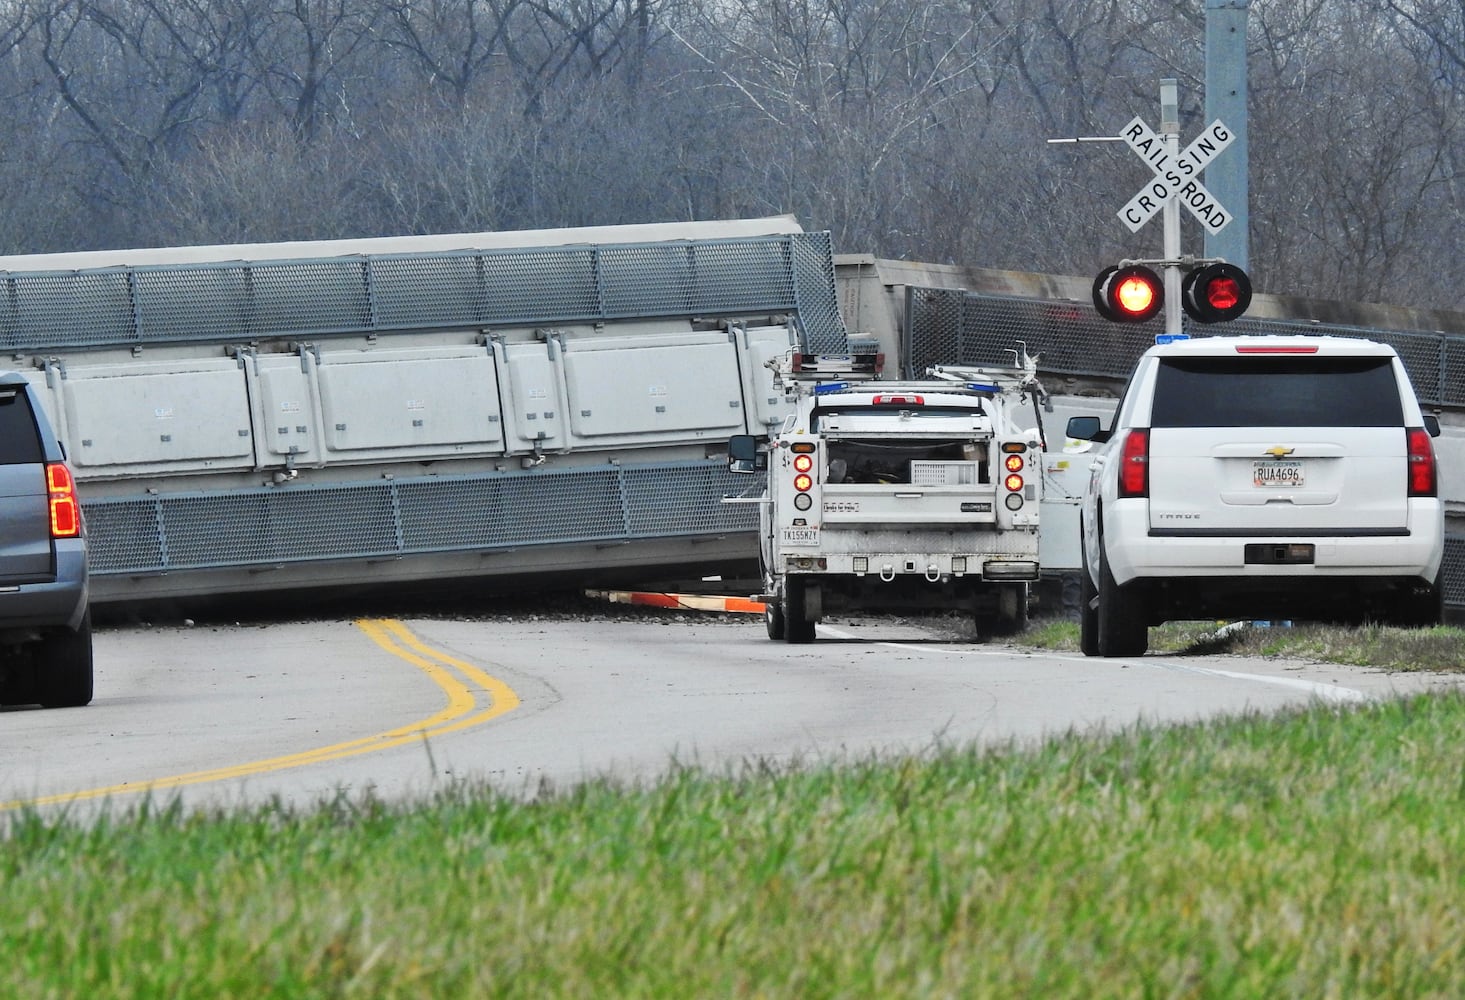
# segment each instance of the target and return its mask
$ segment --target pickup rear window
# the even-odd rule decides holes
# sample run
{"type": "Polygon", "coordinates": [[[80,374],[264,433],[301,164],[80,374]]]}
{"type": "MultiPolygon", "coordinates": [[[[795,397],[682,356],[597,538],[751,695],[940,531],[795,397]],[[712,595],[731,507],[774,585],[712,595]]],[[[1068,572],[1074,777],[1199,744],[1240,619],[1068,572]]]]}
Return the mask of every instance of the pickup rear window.
{"type": "Polygon", "coordinates": [[[1290,358],[1286,357],[1212,358],[1163,359],[1157,373],[1151,417],[1151,427],[1340,426],[1374,427],[1402,426],[1403,419],[1398,387],[1389,357],[1290,358]]]}
{"type": "Polygon", "coordinates": [[[44,460],[37,424],[32,413],[29,398],[25,392],[12,389],[0,390],[0,465],[38,464],[44,460]]]}

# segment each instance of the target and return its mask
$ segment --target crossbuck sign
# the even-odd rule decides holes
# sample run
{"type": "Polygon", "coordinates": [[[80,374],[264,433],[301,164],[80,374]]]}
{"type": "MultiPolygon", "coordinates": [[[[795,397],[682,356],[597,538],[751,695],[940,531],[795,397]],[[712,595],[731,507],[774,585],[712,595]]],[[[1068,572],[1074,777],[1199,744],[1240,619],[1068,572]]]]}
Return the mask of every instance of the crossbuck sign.
{"type": "Polygon", "coordinates": [[[1173,197],[1192,212],[1210,234],[1219,233],[1231,220],[1231,215],[1198,180],[1201,170],[1233,141],[1234,134],[1219,118],[1183,150],[1173,155],[1167,150],[1164,137],[1154,131],[1140,117],[1136,117],[1122,130],[1121,139],[1154,170],[1155,177],[1132,198],[1117,214],[1132,232],[1137,232],[1173,197]]]}

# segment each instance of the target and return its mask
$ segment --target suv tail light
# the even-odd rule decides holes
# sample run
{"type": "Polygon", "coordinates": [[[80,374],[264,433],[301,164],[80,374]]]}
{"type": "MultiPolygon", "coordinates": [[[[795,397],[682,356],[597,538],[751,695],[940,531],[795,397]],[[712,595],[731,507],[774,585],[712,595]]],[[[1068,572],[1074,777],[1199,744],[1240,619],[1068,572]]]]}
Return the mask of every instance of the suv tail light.
{"type": "Polygon", "coordinates": [[[46,473],[49,502],[51,533],[53,538],[77,537],[81,532],[81,516],[72,475],[65,463],[48,463],[46,467],[46,473]]]}
{"type": "Polygon", "coordinates": [[[1143,498],[1148,496],[1148,448],[1149,432],[1147,428],[1129,429],[1122,444],[1118,477],[1118,497],[1123,498],[1143,498]]]}
{"type": "Polygon", "coordinates": [[[1436,459],[1428,432],[1422,428],[1408,428],[1406,432],[1408,457],[1408,496],[1432,497],[1437,495],[1438,488],[1436,459]]]}

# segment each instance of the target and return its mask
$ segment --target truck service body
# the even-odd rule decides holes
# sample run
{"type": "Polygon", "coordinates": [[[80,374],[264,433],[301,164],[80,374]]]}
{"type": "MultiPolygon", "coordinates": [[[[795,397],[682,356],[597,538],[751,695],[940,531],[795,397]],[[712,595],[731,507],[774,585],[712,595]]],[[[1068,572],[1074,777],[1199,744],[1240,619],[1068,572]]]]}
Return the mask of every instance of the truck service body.
{"type": "Polygon", "coordinates": [[[1033,361],[1024,355],[1022,368],[931,368],[927,381],[878,380],[879,355],[817,356],[795,354],[769,363],[793,410],[765,441],[744,434],[729,441],[729,467],[735,471],[767,471],[767,490],[760,498],[760,557],[769,637],[794,642],[812,641],[815,624],[829,612],[952,609],[967,612],[983,634],[1006,634],[1024,627],[1030,586],[1039,580],[1038,539],[1041,480],[1041,428],[1021,428],[1012,418],[1026,397],[1042,398],[1033,361]]]}

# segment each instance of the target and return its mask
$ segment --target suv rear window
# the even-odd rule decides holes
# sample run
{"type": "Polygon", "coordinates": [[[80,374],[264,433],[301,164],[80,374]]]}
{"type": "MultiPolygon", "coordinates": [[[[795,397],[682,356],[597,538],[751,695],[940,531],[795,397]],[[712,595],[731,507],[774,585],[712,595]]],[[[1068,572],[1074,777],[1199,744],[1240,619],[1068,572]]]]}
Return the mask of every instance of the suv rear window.
{"type": "Polygon", "coordinates": [[[0,390],[0,465],[36,464],[43,462],[43,452],[36,423],[32,413],[28,395],[19,389],[0,390]]]}
{"type": "Polygon", "coordinates": [[[1403,426],[1402,407],[1390,357],[1287,358],[1267,357],[1263,358],[1192,358],[1163,360],[1157,373],[1151,419],[1151,427],[1326,426],[1403,426]]]}

